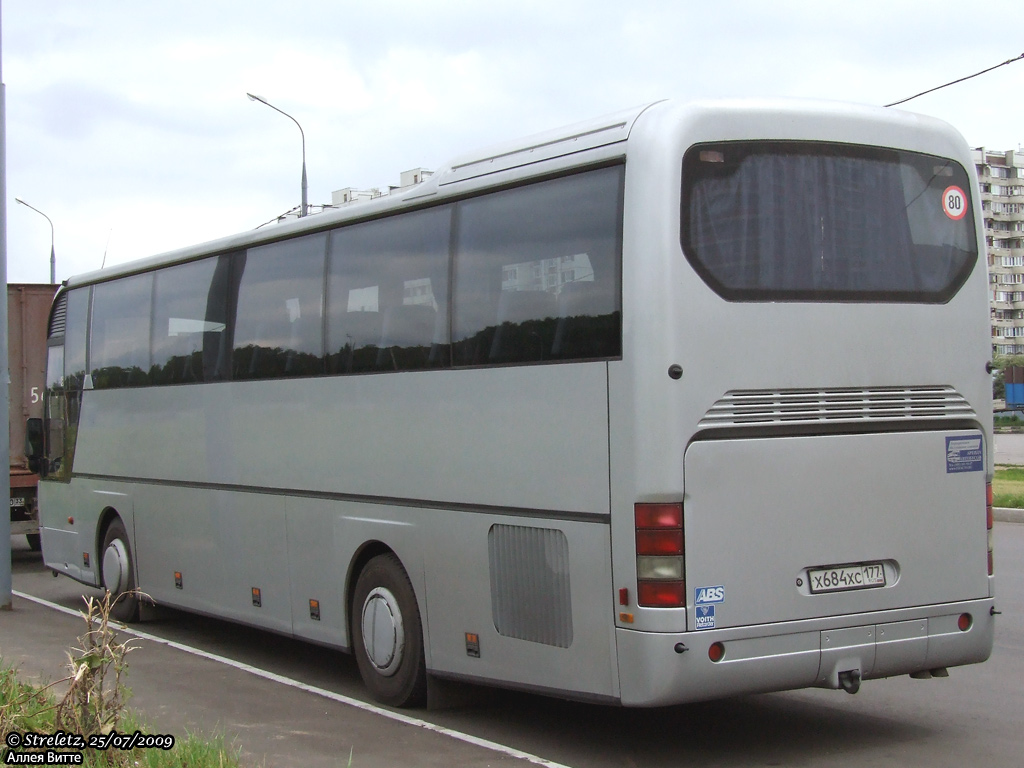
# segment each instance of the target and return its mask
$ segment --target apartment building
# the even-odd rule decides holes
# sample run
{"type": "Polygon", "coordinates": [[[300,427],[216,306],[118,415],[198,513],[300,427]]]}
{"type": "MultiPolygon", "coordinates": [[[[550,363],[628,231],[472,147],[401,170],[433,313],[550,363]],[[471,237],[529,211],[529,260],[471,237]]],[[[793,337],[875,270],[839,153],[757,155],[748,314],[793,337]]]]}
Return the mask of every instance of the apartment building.
{"type": "Polygon", "coordinates": [[[992,333],[992,350],[994,355],[1024,355],[1024,150],[994,151],[982,147],[972,151],[981,192],[990,285],[990,298],[992,333]]]}

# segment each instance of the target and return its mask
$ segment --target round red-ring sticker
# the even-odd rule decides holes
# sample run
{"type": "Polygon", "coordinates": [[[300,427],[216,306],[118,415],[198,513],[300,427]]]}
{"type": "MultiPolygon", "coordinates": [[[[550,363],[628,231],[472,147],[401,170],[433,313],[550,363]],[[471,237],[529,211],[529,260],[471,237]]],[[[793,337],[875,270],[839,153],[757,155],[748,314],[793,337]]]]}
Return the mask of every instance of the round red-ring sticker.
{"type": "Polygon", "coordinates": [[[942,205],[944,213],[951,219],[957,221],[962,219],[967,214],[967,197],[962,189],[954,185],[946,188],[942,195],[942,205]]]}

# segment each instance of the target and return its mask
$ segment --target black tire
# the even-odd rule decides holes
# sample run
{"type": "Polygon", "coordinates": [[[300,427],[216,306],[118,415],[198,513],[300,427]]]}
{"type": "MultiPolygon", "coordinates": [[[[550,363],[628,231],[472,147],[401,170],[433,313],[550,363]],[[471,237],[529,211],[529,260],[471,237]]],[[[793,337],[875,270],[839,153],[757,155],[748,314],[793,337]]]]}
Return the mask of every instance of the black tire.
{"type": "Polygon", "coordinates": [[[39,552],[41,549],[41,536],[38,532],[33,534],[26,534],[26,538],[29,546],[32,551],[39,552]]]}
{"type": "Polygon", "coordinates": [[[110,617],[122,622],[133,622],[139,620],[139,598],[136,588],[134,559],[128,537],[122,521],[118,518],[113,520],[106,530],[100,554],[100,570],[102,586],[111,593],[111,604],[110,617]]]}
{"type": "Polygon", "coordinates": [[[384,704],[396,707],[414,707],[426,704],[427,680],[421,619],[411,582],[396,555],[388,553],[375,557],[369,561],[358,577],[351,608],[351,625],[352,645],[361,676],[373,698],[384,704]],[[364,636],[364,626],[374,633],[369,639],[372,652],[367,650],[367,640],[364,636]]]}

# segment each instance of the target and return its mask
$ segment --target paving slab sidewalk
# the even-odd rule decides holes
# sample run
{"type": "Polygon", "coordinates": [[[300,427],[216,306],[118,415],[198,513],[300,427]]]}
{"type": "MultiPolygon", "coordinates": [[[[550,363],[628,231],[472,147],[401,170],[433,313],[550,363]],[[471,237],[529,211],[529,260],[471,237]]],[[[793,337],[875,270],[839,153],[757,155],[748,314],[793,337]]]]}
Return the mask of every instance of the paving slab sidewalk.
{"type": "MultiPolygon", "coordinates": [[[[473,767],[527,765],[531,762],[418,726],[389,719],[316,694],[257,677],[251,673],[153,641],[139,639],[128,658],[127,686],[133,691],[129,704],[151,726],[150,732],[184,738],[186,734],[221,735],[241,749],[244,764],[272,768],[333,768],[347,765],[351,749],[353,768],[457,766],[473,767]]],[[[65,676],[66,651],[85,630],[84,620],[15,595],[13,610],[0,612],[0,656],[6,664],[16,667],[23,681],[37,683],[53,682],[65,676]]]]}

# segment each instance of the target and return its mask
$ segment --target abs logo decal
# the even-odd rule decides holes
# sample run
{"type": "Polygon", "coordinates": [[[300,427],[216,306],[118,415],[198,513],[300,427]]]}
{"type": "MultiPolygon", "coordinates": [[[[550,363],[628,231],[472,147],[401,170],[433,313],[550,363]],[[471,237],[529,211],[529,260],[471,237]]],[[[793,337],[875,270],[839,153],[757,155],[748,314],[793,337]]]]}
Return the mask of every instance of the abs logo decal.
{"type": "Polygon", "coordinates": [[[724,603],[724,586],[699,587],[695,589],[695,605],[705,605],[724,603]]]}

